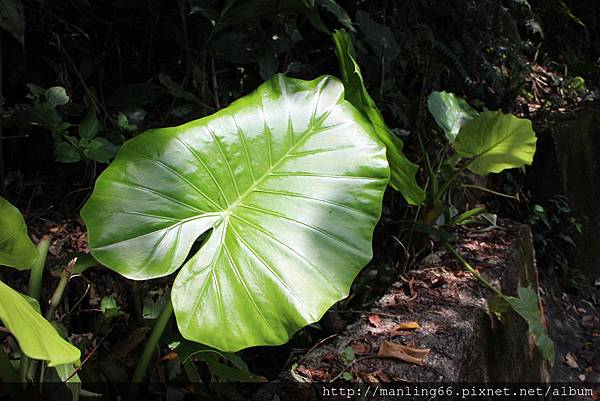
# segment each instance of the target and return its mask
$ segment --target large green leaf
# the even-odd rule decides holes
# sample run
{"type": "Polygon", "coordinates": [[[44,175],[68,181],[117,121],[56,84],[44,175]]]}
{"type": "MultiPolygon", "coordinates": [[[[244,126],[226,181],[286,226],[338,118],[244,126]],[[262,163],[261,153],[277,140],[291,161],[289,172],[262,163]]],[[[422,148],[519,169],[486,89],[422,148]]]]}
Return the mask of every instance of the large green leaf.
{"type": "Polygon", "coordinates": [[[80,357],[80,351],[61,337],[50,323],[41,316],[38,310],[34,309],[30,302],[32,298],[27,299],[21,294],[0,281],[0,319],[17,340],[23,353],[29,357],[35,359],[48,361],[48,366],[54,366],[76,362],[80,357]]]}
{"type": "Polygon", "coordinates": [[[250,94],[211,116],[177,127],[147,131],[123,145],[115,160],[97,180],[94,191],[81,213],[88,227],[91,252],[97,260],[128,278],[141,280],[165,276],[174,272],[184,263],[195,240],[203,233],[209,233],[200,250],[186,262],[175,280],[171,295],[179,329],[184,337],[226,351],[234,351],[254,345],[283,343],[298,329],[319,319],[333,303],[347,296],[352,281],[372,256],[371,240],[374,227],[380,217],[382,196],[389,178],[385,150],[360,112],[344,99],[343,86],[336,78],[324,77],[311,81],[302,81],[278,75],[250,94]]]}
{"type": "Polygon", "coordinates": [[[428,109],[434,118],[437,124],[444,132],[449,142],[453,143],[461,128],[465,123],[478,115],[478,112],[471,107],[465,100],[451,93],[434,91],[428,97],[428,109]]]}
{"type": "Polygon", "coordinates": [[[346,99],[364,114],[374,126],[375,132],[379,138],[386,146],[386,153],[391,172],[390,185],[395,189],[401,192],[407,202],[414,205],[422,203],[425,198],[425,193],[416,182],[416,174],[418,170],[418,166],[407,159],[403,152],[403,142],[387,127],[381,114],[375,103],[368,93],[364,84],[360,69],[355,60],[354,50],[349,34],[344,30],[337,30],[333,35],[336,48],[336,52],[346,92],[346,99]]]}
{"type": "Polygon", "coordinates": [[[38,257],[38,253],[36,247],[29,238],[25,222],[19,210],[12,205],[5,199],[0,196],[0,265],[4,265],[16,268],[21,270],[30,269],[35,261],[38,257]]]}
{"type": "Polygon", "coordinates": [[[504,114],[499,111],[485,111],[467,122],[462,126],[453,146],[457,153],[464,157],[474,159],[469,162],[468,168],[473,172],[482,175],[490,173],[497,173],[505,169],[521,167],[525,165],[531,165],[536,147],[536,137],[530,120],[518,118],[510,114],[504,114]]]}

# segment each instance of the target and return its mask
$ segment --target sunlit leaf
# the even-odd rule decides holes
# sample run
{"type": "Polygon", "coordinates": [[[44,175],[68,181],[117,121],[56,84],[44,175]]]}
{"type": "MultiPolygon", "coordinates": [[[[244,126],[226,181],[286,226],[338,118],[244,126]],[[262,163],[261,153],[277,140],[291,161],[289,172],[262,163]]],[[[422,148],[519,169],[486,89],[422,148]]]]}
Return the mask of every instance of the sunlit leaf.
{"type": "Polygon", "coordinates": [[[114,162],[103,172],[81,214],[89,230],[90,249],[97,261],[129,278],[142,280],[169,275],[183,266],[176,277],[171,294],[178,326],[184,337],[222,350],[233,351],[254,345],[283,343],[298,329],[319,319],[332,304],[348,295],[351,282],[372,257],[372,234],[381,212],[381,201],[389,176],[385,150],[360,112],[344,99],[343,86],[336,78],[324,77],[311,81],[302,81],[278,75],[250,94],[211,116],[177,127],[152,130],[138,136],[123,145],[114,162]],[[194,242],[205,232],[207,237],[198,252],[185,262],[194,242]]]}
{"type": "Polygon", "coordinates": [[[0,265],[10,266],[21,270],[30,269],[35,261],[38,257],[38,253],[36,247],[32,242],[27,233],[27,227],[23,218],[19,210],[12,205],[5,199],[0,196],[0,265]]]}
{"type": "Polygon", "coordinates": [[[425,193],[416,182],[416,174],[418,170],[418,166],[407,159],[403,152],[403,142],[387,127],[379,110],[368,93],[364,84],[360,69],[356,61],[351,40],[347,32],[343,30],[337,30],[333,35],[336,48],[336,52],[346,92],[346,99],[364,114],[371,122],[379,139],[386,145],[386,154],[390,167],[391,172],[390,185],[395,189],[401,192],[407,202],[414,205],[422,203],[425,198],[425,193]]]}
{"type": "Polygon", "coordinates": [[[454,148],[458,154],[464,157],[473,159],[468,166],[469,170],[477,174],[484,175],[490,173],[497,173],[506,169],[521,167],[525,165],[531,165],[536,147],[536,137],[530,120],[518,118],[510,114],[504,114],[499,111],[485,111],[467,122],[462,126],[454,144],[454,148]]]}
{"type": "Polygon", "coordinates": [[[59,365],[73,363],[80,359],[80,351],[61,337],[50,323],[42,317],[24,296],[0,281],[0,319],[5,327],[15,336],[23,353],[29,357],[35,359],[48,361],[48,366],[53,367],[59,365]]]}
{"type": "Polygon", "coordinates": [[[434,118],[437,124],[444,132],[449,142],[453,143],[461,128],[467,121],[478,115],[478,112],[471,107],[465,100],[457,96],[452,93],[448,93],[444,91],[440,92],[434,91],[428,97],[428,109],[434,118]]]}
{"type": "Polygon", "coordinates": [[[81,160],[81,156],[76,146],[73,145],[67,142],[60,142],[55,145],[56,160],[60,162],[67,163],[73,163],[77,162],[81,160]]]}
{"type": "Polygon", "coordinates": [[[53,108],[57,106],[61,106],[68,103],[70,99],[66,92],[65,88],[59,86],[55,86],[47,89],[45,93],[46,99],[46,104],[49,108],[53,108]]]}

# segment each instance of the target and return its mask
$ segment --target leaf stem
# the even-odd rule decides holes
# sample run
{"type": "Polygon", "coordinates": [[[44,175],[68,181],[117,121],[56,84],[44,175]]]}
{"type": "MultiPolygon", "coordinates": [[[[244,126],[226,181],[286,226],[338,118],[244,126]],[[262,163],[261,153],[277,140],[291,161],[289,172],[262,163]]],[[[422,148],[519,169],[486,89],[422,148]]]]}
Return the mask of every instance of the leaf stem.
{"type": "Polygon", "coordinates": [[[507,194],[492,190],[488,188],[477,185],[465,184],[462,185],[463,188],[468,188],[475,189],[493,194],[494,195],[511,199],[515,200],[519,200],[518,196],[512,195],[507,194]]]}
{"type": "Polygon", "coordinates": [[[45,263],[48,251],[50,241],[47,237],[43,237],[37,246],[37,249],[39,254],[38,258],[32,267],[30,274],[29,280],[28,289],[29,296],[35,299],[39,302],[40,300],[41,287],[45,263]]]}
{"type": "Polygon", "coordinates": [[[46,320],[51,320],[53,315],[61,301],[65,290],[68,283],[71,277],[73,267],[78,259],[75,258],[69,262],[64,270],[62,271],[59,282],[53,293],[46,315],[46,320]]]}
{"type": "Polygon", "coordinates": [[[19,382],[19,376],[17,372],[12,365],[10,361],[8,356],[2,347],[0,345],[0,378],[4,383],[10,395],[13,400],[20,400],[20,390],[16,384],[19,382]]]}
{"type": "Polygon", "coordinates": [[[443,197],[445,193],[450,187],[450,186],[460,175],[476,158],[473,158],[467,162],[461,167],[453,172],[453,174],[443,183],[441,187],[434,196],[432,204],[434,205],[443,197]]]}
{"type": "Polygon", "coordinates": [[[467,261],[458,253],[458,251],[447,242],[444,242],[444,246],[455,258],[459,260],[468,271],[478,280],[482,283],[489,289],[500,297],[505,298],[504,294],[495,286],[486,279],[467,261]]]}
{"type": "MultiPolygon", "coordinates": [[[[41,287],[45,263],[50,242],[47,237],[43,237],[37,246],[38,254],[38,258],[33,265],[30,272],[28,287],[28,295],[39,302],[40,300],[41,287]]],[[[26,387],[31,363],[31,359],[22,353],[21,356],[21,360],[19,368],[20,379],[24,387],[26,387]]]]}
{"type": "Polygon", "coordinates": [[[170,296],[170,293],[167,297],[167,302],[162,311],[153,328],[150,336],[145,346],[134,373],[128,393],[127,399],[134,400],[138,392],[140,385],[146,374],[150,362],[156,350],[158,343],[168,324],[173,313],[173,308],[170,296]]]}

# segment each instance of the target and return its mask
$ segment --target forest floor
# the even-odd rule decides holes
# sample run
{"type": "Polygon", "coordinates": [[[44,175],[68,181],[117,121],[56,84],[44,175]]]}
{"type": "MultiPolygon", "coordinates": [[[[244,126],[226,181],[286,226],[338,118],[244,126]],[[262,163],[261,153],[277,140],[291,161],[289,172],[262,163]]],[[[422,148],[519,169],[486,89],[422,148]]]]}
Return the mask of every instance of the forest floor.
{"type": "MultiPolygon", "coordinates": [[[[74,342],[84,349],[81,359],[95,369],[107,371],[115,368],[119,377],[127,378],[123,367],[132,367],[149,331],[144,322],[140,294],[154,294],[159,297],[165,294],[172,276],[137,284],[121,277],[107,269],[98,267],[89,269],[70,280],[59,323],[68,327],[74,342]],[[112,319],[103,319],[102,298],[113,295],[122,313],[112,319]]],[[[579,283],[576,290],[564,287],[564,283],[552,270],[540,265],[541,295],[551,336],[557,347],[557,357],[553,372],[553,382],[600,382],[600,282],[595,286],[583,281],[579,283]]],[[[324,320],[320,330],[313,330],[312,335],[292,342],[286,346],[257,348],[245,351],[243,355],[253,371],[269,380],[275,379],[280,372],[291,368],[294,362],[305,358],[319,339],[329,339],[333,336],[348,335],[343,341],[351,345],[357,357],[365,360],[347,371],[355,378],[389,381],[397,378],[374,365],[382,363],[374,359],[364,357],[375,353],[377,348],[371,340],[382,335],[385,311],[381,316],[363,315],[354,310],[340,308],[336,313],[344,317],[332,328],[324,320]],[[371,330],[366,338],[354,338],[363,334],[343,332],[344,326],[368,318],[371,330]],[[360,373],[360,364],[370,367],[367,373],[360,373]]],[[[27,217],[31,234],[36,240],[49,235],[51,242],[48,258],[48,273],[45,277],[43,288],[47,298],[55,286],[61,271],[74,254],[88,254],[86,229],[77,215],[66,216],[62,211],[51,208],[29,210],[27,217]]],[[[408,307],[416,322],[421,318],[419,308],[411,309],[409,303],[418,296],[427,303],[445,304],[449,310],[457,303],[456,295],[463,286],[474,287],[474,291],[481,292],[481,286],[470,279],[465,271],[456,267],[440,275],[430,270],[421,274],[419,279],[404,275],[399,278],[402,286],[395,289],[401,306],[408,307]]],[[[340,355],[324,358],[319,369],[302,368],[297,372],[318,381],[328,381],[340,374],[340,355]]],[[[169,360],[164,353],[155,361],[152,379],[160,385],[169,375],[169,360]]],[[[6,269],[2,272],[9,285],[23,292],[26,288],[27,274],[6,269]]],[[[466,250],[479,260],[494,261],[497,257],[494,246],[466,250]]],[[[409,329],[396,332],[407,342],[415,332],[409,329]]],[[[460,236],[468,238],[475,233],[461,230],[460,236]]],[[[498,245],[507,239],[501,236],[494,240],[498,245]]],[[[439,366],[431,371],[437,378],[440,370],[439,366]]],[[[452,327],[442,330],[452,335],[452,327]]]]}

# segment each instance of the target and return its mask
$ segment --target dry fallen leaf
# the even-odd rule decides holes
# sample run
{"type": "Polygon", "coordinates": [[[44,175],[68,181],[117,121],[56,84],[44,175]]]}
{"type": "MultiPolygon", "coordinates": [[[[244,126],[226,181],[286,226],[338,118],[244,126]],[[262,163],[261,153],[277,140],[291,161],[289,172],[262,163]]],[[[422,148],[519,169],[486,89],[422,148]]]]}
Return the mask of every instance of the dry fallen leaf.
{"type": "Polygon", "coordinates": [[[379,379],[376,374],[377,373],[372,373],[367,372],[360,374],[361,377],[364,382],[371,383],[379,383],[379,379]]]}
{"type": "Polygon", "coordinates": [[[170,352],[168,353],[159,359],[162,361],[172,361],[178,358],[178,354],[175,352],[170,352]]]}
{"type": "Polygon", "coordinates": [[[146,327],[139,327],[131,332],[128,337],[118,342],[113,346],[112,350],[109,355],[106,356],[107,360],[112,361],[118,360],[123,358],[136,349],[140,344],[146,340],[146,335],[150,332],[150,328],[146,327]]]}
{"type": "Polygon", "coordinates": [[[385,358],[392,358],[419,365],[421,365],[431,349],[420,349],[414,348],[388,341],[384,341],[381,346],[377,354],[378,357],[385,358]]]}
{"type": "Polygon", "coordinates": [[[353,350],[355,354],[364,354],[368,352],[369,351],[369,347],[366,345],[362,343],[353,343],[352,345],[351,343],[352,350],[353,350]]]}
{"type": "Polygon", "coordinates": [[[368,318],[369,321],[374,327],[379,328],[381,325],[381,320],[379,316],[380,315],[369,315],[368,318]]]}
{"type": "Polygon", "coordinates": [[[579,366],[575,358],[571,353],[567,353],[565,357],[565,361],[568,366],[574,369],[579,369],[579,366]]]}
{"type": "Polygon", "coordinates": [[[409,330],[419,329],[420,325],[415,321],[412,321],[408,322],[403,322],[393,327],[392,331],[409,330]]]}

